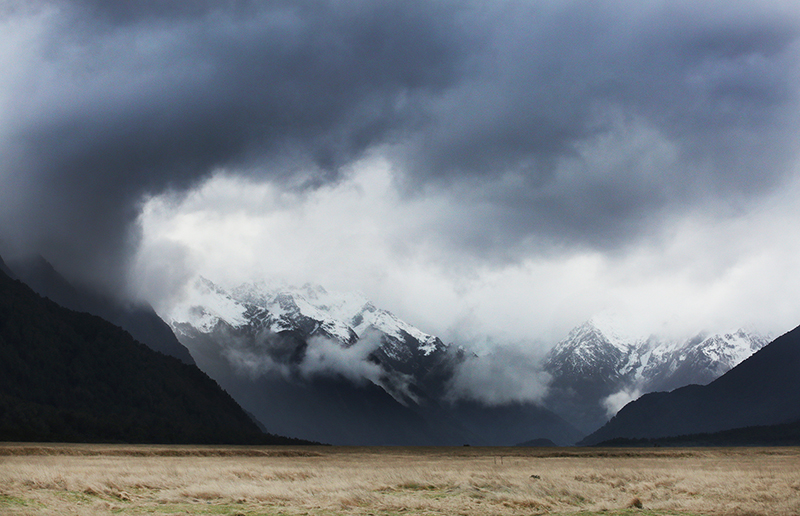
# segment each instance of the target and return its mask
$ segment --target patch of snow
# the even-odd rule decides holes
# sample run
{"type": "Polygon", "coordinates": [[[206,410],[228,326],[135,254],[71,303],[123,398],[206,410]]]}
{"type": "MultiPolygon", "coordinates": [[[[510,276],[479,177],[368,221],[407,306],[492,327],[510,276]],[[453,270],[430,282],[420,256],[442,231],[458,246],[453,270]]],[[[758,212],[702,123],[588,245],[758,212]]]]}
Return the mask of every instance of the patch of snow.
{"type": "Polygon", "coordinates": [[[176,305],[165,317],[174,323],[187,323],[203,333],[210,332],[221,321],[233,327],[239,327],[248,323],[245,315],[246,307],[229,296],[221,289],[205,278],[200,277],[188,286],[184,302],[176,305]]]}

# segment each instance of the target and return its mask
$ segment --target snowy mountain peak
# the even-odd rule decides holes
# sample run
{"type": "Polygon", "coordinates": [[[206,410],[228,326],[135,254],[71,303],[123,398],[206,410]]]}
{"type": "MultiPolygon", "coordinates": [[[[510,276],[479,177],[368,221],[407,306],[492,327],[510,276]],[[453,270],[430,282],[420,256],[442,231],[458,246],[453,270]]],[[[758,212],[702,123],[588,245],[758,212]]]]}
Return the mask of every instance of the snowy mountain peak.
{"type": "Polygon", "coordinates": [[[238,327],[247,323],[246,312],[246,307],[208,279],[201,276],[187,286],[185,302],[177,305],[167,314],[166,320],[174,326],[177,323],[185,323],[204,333],[208,333],[221,321],[233,327],[238,327]]]}
{"type": "Polygon", "coordinates": [[[545,361],[545,369],[555,376],[568,375],[581,375],[596,374],[607,375],[618,369],[629,350],[630,346],[611,341],[605,333],[592,322],[588,321],[570,331],[567,337],[557,344],[550,352],[545,361]]]}
{"type": "Polygon", "coordinates": [[[606,421],[612,405],[615,411],[621,407],[619,400],[629,401],[646,392],[667,391],[689,384],[707,384],[733,368],[769,342],[768,337],[743,330],[708,335],[701,333],[689,339],[666,338],[655,335],[644,337],[620,331],[608,317],[598,317],[576,327],[548,353],[543,368],[552,375],[551,392],[555,409],[570,406],[584,428],[590,428],[606,421]]]}
{"type": "Polygon", "coordinates": [[[700,334],[690,339],[679,340],[663,338],[653,335],[645,337],[620,330],[608,316],[598,316],[571,330],[567,337],[556,345],[548,355],[545,365],[551,371],[608,375],[609,371],[613,371],[615,376],[640,384],[655,376],[664,377],[664,369],[674,371],[687,362],[702,363],[704,367],[711,367],[715,375],[721,374],[743,361],[768,342],[768,338],[742,329],[732,332],[709,335],[700,334]]]}
{"type": "Polygon", "coordinates": [[[227,291],[206,278],[200,277],[187,288],[185,299],[170,310],[166,318],[173,326],[188,325],[204,333],[210,333],[218,323],[223,323],[234,328],[248,324],[248,317],[258,316],[260,322],[273,333],[298,329],[304,334],[313,335],[320,334],[334,339],[345,345],[351,344],[375,329],[387,339],[394,341],[392,347],[411,345],[409,338],[415,340],[416,352],[426,356],[438,349],[442,350],[447,347],[438,339],[401,320],[388,311],[378,308],[360,292],[336,292],[308,283],[298,288],[283,283],[262,281],[247,283],[227,291]]]}
{"type": "MultiPolygon", "coordinates": [[[[619,330],[627,325],[616,321],[626,321],[604,314],[575,327],[547,354],[543,366],[552,378],[546,403],[555,411],[588,432],[602,425],[624,405],[643,394],[658,391],[670,391],[689,384],[708,384],[740,363],[769,342],[769,337],[745,329],[711,334],[700,332],[689,338],[666,337],[656,333],[645,337],[640,333],[619,330]]],[[[665,327],[665,333],[670,335],[674,333],[665,327]]]]}
{"type": "Polygon", "coordinates": [[[743,328],[733,332],[715,334],[707,337],[700,342],[687,347],[687,355],[691,355],[693,360],[706,362],[714,367],[716,372],[720,375],[742,362],[764,346],[770,341],[769,337],[747,332],[743,328]]]}

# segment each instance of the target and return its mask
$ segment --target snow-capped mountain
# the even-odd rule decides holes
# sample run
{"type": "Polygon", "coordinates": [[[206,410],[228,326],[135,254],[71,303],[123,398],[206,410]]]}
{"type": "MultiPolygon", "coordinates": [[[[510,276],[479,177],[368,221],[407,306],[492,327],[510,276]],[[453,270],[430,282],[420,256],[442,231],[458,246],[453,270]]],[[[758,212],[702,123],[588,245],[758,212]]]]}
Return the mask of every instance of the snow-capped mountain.
{"type": "MultiPolygon", "coordinates": [[[[597,445],[612,439],[649,439],[685,437],[671,440],[674,444],[687,445],[785,445],[797,442],[797,426],[796,421],[800,420],[800,378],[797,373],[800,368],[800,328],[795,328],[766,345],[731,370],[707,385],[691,385],[668,392],[650,393],[627,405],[604,426],[582,440],[582,444],[597,445]]],[[[726,356],[731,349],[741,348],[741,340],[748,340],[745,333],[727,335],[710,346],[716,350],[723,349],[726,356]]]]}
{"type": "Polygon", "coordinates": [[[381,347],[386,348],[387,355],[400,358],[401,354],[415,351],[425,356],[444,351],[447,347],[436,337],[429,335],[401,320],[386,310],[378,309],[362,293],[326,291],[322,286],[305,285],[299,288],[282,285],[271,285],[265,282],[244,284],[228,292],[201,276],[191,286],[184,302],[174,306],[167,316],[168,322],[180,332],[195,331],[210,333],[221,324],[234,328],[255,327],[276,334],[288,331],[300,331],[305,337],[322,336],[349,346],[368,333],[378,331],[387,341],[381,347]],[[397,345],[414,341],[411,349],[397,345]]]}
{"type": "Polygon", "coordinates": [[[602,424],[627,402],[647,392],[670,390],[689,384],[707,384],[737,365],[769,342],[768,337],[740,330],[734,332],[709,335],[700,334],[688,340],[667,339],[652,335],[648,336],[627,335],[615,328],[608,319],[596,318],[573,329],[568,336],[554,347],[545,359],[544,368],[553,378],[548,406],[586,431],[602,424]]]}
{"type": "Polygon", "coordinates": [[[464,351],[448,345],[373,304],[361,293],[329,291],[319,286],[307,285],[296,287],[259,281],[226,290],[206,279],[199,278],[189,286],[184,300],[163,314],[182,343],[190,350],[198,365],[225,388],[240,404],[259,418],[271,432],[338,444],[463,444],[510,445],[543,436],[566,445],[581,437],[580,433],[552,412],[528,402],[488,408],[473,402],[454,402],[447,396],[449,383],[465,356],[464,351]]]}
{"type": "Polygon", "coordinates": [[[175,306],[166,317],[177,334],[191,341],[201,334],[225,345],[227,358],[255,374],[263,374],[266,369],[281,370],[284,375],[305,376],[321,375],[350,377],[360,375],[379,386],[402,404],[417,400],[411,386],[421,387],[436,368],[442,368],[448,357],[448,347],[438,338],[425,333],[384,310],[376,307],[362,293],[328,291],[320,286],[306,285],[299,287],[263,282],[244,284],[228,291],[201,276],[189,288],[184,302],[175,306]]]}

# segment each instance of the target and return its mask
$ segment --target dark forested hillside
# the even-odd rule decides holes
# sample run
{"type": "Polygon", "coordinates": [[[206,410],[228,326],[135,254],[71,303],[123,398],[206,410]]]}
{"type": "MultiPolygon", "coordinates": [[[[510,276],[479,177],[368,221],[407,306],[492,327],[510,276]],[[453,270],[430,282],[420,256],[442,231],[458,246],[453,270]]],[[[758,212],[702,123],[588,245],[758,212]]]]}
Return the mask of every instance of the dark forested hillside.
{"type": "Polygon", "coordinates": [[[8,267],[12,278],[19,279],[41,296],[46,297],[64,307],[77,311],[96,315],[126,330],[138,341],[159,352],[175,357],[188,364],[195,364],[189,352],[177,339],[167,324],[161,320],[150,305],[124,303],[96,293],[86,288],[79,288],[70,283],[41,256],[36,256],[9,262],[8,267]]]}
{"type": "Polygon", "coordinates": [[[0,271],[0,441],[26,441],[180,443],[218,443],[263,444],[290,441],[264,434],[227,393],[196,367],[153,351],[133,339],[128,333],[98,317],[69,310],[37,295],[30,288],[0,271]]]}
{"type": "Polygon", "coordinates": [[[0,272],[4,273],[11,278],[15,278],[14,274],[8,267],[1,257],[0,258],[0,272]]]}
{"type": "Polygon", "coordinates": [[[620,447],[643,447],[658,446],[687,447],[691,446],[706,447],[761,446],[800,446],[800,420],[795,422],[776,425],[762,426],[753,426],[710,433],[695,434],[656,438],[644,438],[638,439],[618,438],[598,443],[597,446],[620,447]]]}

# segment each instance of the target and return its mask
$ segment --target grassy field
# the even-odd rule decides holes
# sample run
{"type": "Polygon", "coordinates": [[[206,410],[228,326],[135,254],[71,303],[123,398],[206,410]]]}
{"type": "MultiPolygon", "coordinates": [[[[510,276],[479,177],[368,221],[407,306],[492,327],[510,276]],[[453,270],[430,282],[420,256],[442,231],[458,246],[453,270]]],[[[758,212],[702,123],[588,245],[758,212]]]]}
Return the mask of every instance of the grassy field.
{"type": "Polygon", "coordinates": [[[242,515],[494,515],[541,514],[620,515],[800,515],[800,449],[575,449],[473,448],[222,447],[191,447],[0,444],[0,515],[135,515],[139,514],[242,515]]]}

